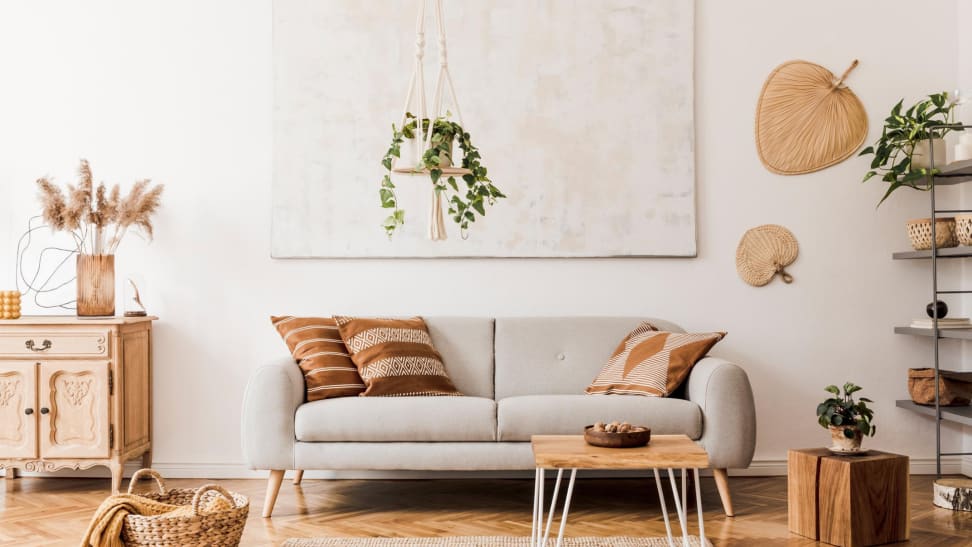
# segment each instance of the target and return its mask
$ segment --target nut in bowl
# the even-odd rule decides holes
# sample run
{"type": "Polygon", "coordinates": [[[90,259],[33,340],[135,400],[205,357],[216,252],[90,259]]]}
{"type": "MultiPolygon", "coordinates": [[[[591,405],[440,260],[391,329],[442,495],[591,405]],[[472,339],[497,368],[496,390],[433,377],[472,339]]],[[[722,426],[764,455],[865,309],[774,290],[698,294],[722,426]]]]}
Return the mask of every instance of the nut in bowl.
{"type": "Polygon", "coordinates": [[[607,424],[600,422],[585,428],[584,438],[587,443],[593,446],[612,448],[630,448],[644,446],[649,443],[651,432],[650,428],[632,425],[626,422],[619,422],[615,421],[607,424]]]}

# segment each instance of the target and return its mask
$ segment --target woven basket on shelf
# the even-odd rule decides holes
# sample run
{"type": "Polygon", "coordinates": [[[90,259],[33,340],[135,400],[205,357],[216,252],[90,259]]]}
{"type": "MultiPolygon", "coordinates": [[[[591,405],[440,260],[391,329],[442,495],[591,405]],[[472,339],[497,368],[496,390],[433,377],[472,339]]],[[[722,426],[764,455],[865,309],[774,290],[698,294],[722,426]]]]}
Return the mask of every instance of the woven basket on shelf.
{"type": "MultiPolygon", "coordinates": [[[[940,370],[939,379],[939,398],[941,406],[966,406],[972,402],[972,372],[957,372],[940,370]]],[[[908,373],[908,387],[910,396],[915,403],[926,405],[933,405],[935,401],[935,395],[934,368],[911,368],[908,373]]]]}
{"type": "Polygon", "coordinates": [[[208,484],[196,489],[167,489],[162,478],[155,470],[141,469],[132,476],[128,492],[134,493],[132,487],[142,475],[151,476],[157,484],[159,492],[138,493],[140,496],[168,504],[192,507],[192,514],[187,516],[169,517],[164,514],[153,516],[131,515],[125,517],[122,537],[126,546],[165,547],[188,547],[192,546],[235,547],[239,545],[249,509],[249,499],[242,495],[229,492],[216,484],[208,484]],[[232,508],[210,512],[200,512],[200,507],[216,496],[222,496],[231,503],[232,508]]]}
{"type": "Polygon", "coordinates": [[[960,244],[966,246],[972,245],[972,215],[967,214],[955,215],[956,228],[955,229],[957,238],[960,244]]]}
{"type": "MultiPolygon", "coordinates": [[[[931,240],[932,236],[931,223],[930,217],[923,219],[915,219],[907,221],[907,228],[910,241],[915,250],[930,250],[932,246],[931,240]]],[[[956,222],[955,218],[949,217],[936,218],[936,248],[948,248],[958,246],[959,242],[956,236],[956,222]]]]}

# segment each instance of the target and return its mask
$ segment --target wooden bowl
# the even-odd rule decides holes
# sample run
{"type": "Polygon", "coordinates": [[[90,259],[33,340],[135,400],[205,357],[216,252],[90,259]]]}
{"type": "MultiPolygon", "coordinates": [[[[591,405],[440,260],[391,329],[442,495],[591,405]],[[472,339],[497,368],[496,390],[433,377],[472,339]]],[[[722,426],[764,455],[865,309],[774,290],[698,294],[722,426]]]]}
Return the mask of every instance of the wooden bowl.
{"type": "Polygon", "coordinates": [[[644,428],[634,431],[619,433],[613,433],[601,431],[595,431],[592,425],[585,427],[584,438],[587,443],[593,446],[612,448],[630,448],[644,446],[648,444],[650,440],[651,432],[650,428],[644,428]]]}

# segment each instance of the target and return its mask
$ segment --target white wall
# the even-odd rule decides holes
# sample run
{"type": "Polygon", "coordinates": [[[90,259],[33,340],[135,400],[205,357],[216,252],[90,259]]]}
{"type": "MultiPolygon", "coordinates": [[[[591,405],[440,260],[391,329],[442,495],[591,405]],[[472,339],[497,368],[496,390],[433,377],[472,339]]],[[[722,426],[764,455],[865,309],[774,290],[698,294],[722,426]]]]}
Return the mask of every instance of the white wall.
{"type": "MultiPolygon", "coordinates": [[[[161,467],[214,475],[242,464],[238,430],[241,396],[249,371],[286,351],[266,319],[270,313],[491,315],[629,314],[666,317],[694,330],[728,329],[715,353],[739,362],[750,373],[760,414],[756,470],[779,471],[787,447],[820,445],[828,440],[813,416],[826,384],[854,380],[876,401],[879,435],[869,445],[908,454],[920,463],[934,454],[932,421],[895,409],[893,400],[906,397],[906,368],[928,364],[928,342],[892,335],[892,326],[919,315],[928,300],[928,264],[891,262],[890,253],[907,247],[904,220],[926,214],[927,195],[902,191],[876,211],[881,183],[859,184],[867,160],[855,158],[816,174],[785,178],[767,172],[758,161],[752,137],[754,105],[765,77],[779,63],[797,57],[817,62],[839,73],[856,57],[862,63],[847,81],[868,108],[874,137],[887,110],[899,99],[956,87],[957,31],[949,26],[922,36],[920,48],[887,32],[916,15],[911,1],[805,2],[699,0],[697,7],[697,140],[699,251],[698,259],[586,260],[273,260],[269,259],[271,144],[270,0],[68,1],[5,2],[0,9],[0,180],[0,286],[11,286],[15,240],[37,209],[33,180],[46,173],[67,181],[81,156],[90,159],[98,177],[117,182],[148,176],[167,185],[153,245],[131,238],[119,254],[118,274],[137,271],[146,278],[145,300],[157,316],[155,388],[155,456],[161,467]],[[786,224],[801,242],[801,256],[790,270],[796,282],[755,289],[738,280],[734,268],[735,245],[746,228],[765,223],[786,224]]],[[[920,11],[947,22],[956,16],[956,0],[925,2],[920,11]]],[[[404,84],[408,67],[389,67],[389,81],[404,84]]],[[[400,31],[410,41],[411,23],[404,20],[400,31]]]]}

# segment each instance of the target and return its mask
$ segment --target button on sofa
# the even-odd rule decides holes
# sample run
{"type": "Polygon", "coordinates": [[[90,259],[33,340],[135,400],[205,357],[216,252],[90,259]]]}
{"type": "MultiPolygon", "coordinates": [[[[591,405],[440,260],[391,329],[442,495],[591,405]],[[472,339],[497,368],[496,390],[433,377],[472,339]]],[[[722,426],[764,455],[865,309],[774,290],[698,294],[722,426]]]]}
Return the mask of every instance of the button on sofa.
{"type": "MultiPolygon", "coordinates": [[[[644,319],[631,317],[529,317],[507,318],[424,317],[432,339],[462,397],[344,397],[305,402],[305,386],[301,370],[290,356],[254,370],[244,394],[242,426],[244,454],[250,468],[270,471],[263,517],[270,517],[285,471],[296,470],[298,483],[304,470],[532,470],[534,466],[529,437],[539,434],[579,434],[587,424],[617,420],[650,426],[654,434],[686,434],[707,450],[726,515],[733,516],[727,468],[748,468],[753,456],[756,432],[755,411],[751,386],[742,367],[709,355],[696,364],[678,395],[664,398],[630,395],[589,395],[584,392],[621,340],[644,319]]],[[[665,320],[647,319],[660,329],[679,333],[685,330],[665,320]]]]}

